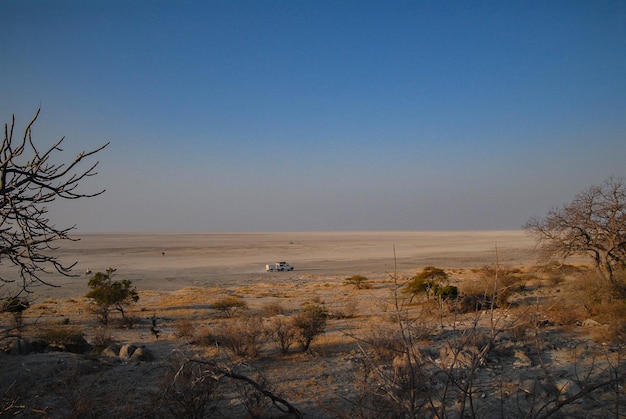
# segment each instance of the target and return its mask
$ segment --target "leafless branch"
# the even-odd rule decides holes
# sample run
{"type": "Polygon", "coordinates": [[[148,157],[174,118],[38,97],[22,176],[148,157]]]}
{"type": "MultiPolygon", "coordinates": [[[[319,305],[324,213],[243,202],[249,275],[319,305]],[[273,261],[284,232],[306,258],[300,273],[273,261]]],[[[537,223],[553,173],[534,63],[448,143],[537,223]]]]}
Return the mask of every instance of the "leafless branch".
{"type": "Polygon", "coordinates": [[[19,278],[0,277],[0,282],[11,283],[19,283],[22,290],[29,292],[31,287],[44,284],[51,285],[44,280],[41,274],[52,270],[68,277],[75,264],[66,264],[51,255],[50,251],[57,248],[55,243],[62,240],[75,240],[68,235],[76,226],[58,227],[48,218],[48,209],[45,205],[60,199],[71,200],[97,196],[105,192],[85,193],[77,190],[84,179],[96,175],[97,161],[86,168],[81,168],[87,159],[107,147],[109,143],[90,151],[83,151],[68,163],[58,163],[51,161],[57,152],[62,152],[63,137],[47,149],[40,149],[32,140],[32,128],[40,113],[40,108],[27,125],[21,139],[14,139],[15,119],[14,115],[10,124],[5,124],[4,137],[0,151],[0,263],[7,261],[19,270],[19,278]]]}

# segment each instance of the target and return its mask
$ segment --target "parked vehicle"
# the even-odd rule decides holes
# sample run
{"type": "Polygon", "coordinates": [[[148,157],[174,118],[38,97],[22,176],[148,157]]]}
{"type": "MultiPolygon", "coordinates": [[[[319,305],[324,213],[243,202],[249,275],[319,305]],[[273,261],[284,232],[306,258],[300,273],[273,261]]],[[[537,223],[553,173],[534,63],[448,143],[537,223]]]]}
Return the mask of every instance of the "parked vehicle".
{"type": "Polygon", "coordinates": [[[294,269],[295,268],[288,263],[283,261],[281,262],[277,262],[273,264],[267,264],[266,267],[266,271],[270,272],[271,271],[293,271],[294,269]]]}

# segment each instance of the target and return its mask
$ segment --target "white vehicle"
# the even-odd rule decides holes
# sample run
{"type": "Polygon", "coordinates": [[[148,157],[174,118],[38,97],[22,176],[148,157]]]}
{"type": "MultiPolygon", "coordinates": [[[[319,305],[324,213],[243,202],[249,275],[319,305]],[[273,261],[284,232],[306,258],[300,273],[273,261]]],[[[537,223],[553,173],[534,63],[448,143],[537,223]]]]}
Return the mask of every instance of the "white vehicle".
{"type": "Polygon", "coordinates": [[[284,262],[277,262],[273,264],[267,264],[266,267],[266,271],[293,271],[294,267],[289,264],[288,263],[283,261],[284,262]]]}

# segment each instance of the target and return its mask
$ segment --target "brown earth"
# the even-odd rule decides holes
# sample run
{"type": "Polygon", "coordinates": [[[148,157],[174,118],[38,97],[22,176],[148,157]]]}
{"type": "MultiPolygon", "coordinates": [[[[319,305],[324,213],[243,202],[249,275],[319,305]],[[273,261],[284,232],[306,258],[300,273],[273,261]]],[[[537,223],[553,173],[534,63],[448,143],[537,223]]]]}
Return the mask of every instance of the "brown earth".
{"type": "MultiPolygon", "coordinates": [[[[189,386],[179,394],[172,391],[173,373],[181,358],[217,363],[221,370],[206,365],[200,384],[228,370],[267,383],[267,387],[297,408],[304,417],[382,417],[365,408],[372,403],[380,407],[392,400],[402,405],[402,359],[381,349],[390,342],[371,345],[373,338],[411,324],[420,358],[416,364],[432,386],[422,386],[432,401],[416,417],[457,417],[473,413],[482,417],[540,417],[548,412],[555,417],[616,417],[615,409],[624,403],[623,380],[611,381],[615,374],[623,376],[622,348],[610,339],[609,327],[590,320],[578,301],[577,284],[572,278],[556,282],[530,271],[535,262],[534,242],[521,231],[449,232],[256,233],[208,234],[88,234],[56,251],[65,262],[78,261],[75,272],[117,270],[117,279],[130,279],[139,291],[140,300],[129,312],[134,327],[99,326],[85,297],[88,275],[70,279],[52,275],[48,280],[60,287],[36,287],[31,307],[27,310],[23,338],[31,340],[52,330],[58,333],[80,332],[92,346],[102,340],[147,347],[156,360],[145,362],[101,355],[93,350],[83,355],[64,352],[0,355],[1,377],[0,384],[5,412],[18,417],[193,417],[171,407],[194,404],[183,396],[195,393],[189,386]],[[481,282],[481,267],[497,262],[524,277],[524,287],[498,308],[461,315],[422,296],[409,303],[406,295],[393,292],[425,266],[443,267],[462,292],[481,282]],[[240,357],[217,342],[223,328],[252,324],[262,329],[297,313],[304,302],[323,304],[330,314],[327,330],[304,353],[295,344],[285,356],[266,340],[256,356],[240,357]],[[231,295],[242,297],[248,306],[246,313],[228,319],[212,308],[214,302],[231,295]],[[264,272],[265,263],[286,260],[297,268],[292,272],[264,272]],[[359,274],[369,278],[366,290],[346,285],[345,277],[359,274]],[[472,408],[462,407],[462,386],[471,378],[472,408]],[[449,397],[441,396],[446,382],[450,386],[449,397]],[[159,332],[158,340],[151,330],[153,319],[159,332]],[[484,357],[471,353],[487,347],[484,357]]],[[[212,414],[221,417],[251,416],[243,400],[257,400],[235,380],[220,379],[212,414]]],[[[11,329],[13,317],[0,314],[1,330],[11,329]]],[[[281,412],[259,404],[266,417],[276,417],[281,412]]],[[[2,340],[7,347],[15,344],[12,338],[2,340]]]]}

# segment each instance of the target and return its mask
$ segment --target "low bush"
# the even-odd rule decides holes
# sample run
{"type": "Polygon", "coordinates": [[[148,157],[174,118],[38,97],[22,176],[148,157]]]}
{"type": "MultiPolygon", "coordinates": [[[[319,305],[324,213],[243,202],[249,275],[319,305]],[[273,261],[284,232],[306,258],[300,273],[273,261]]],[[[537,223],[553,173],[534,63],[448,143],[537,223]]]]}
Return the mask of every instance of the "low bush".
{"type": "Polygon", "coordinates": [[[130,280],[112,280],[117,269],[109,268],[106,273],[98,272],[89,280],[88,285],[91,290],[85,296],[92,300],[94,304],[92,311],[97,317],[100,323],[105,326],[108,325],[111,310],[115,310],[120,312],[123,320],[125,317],[125,309],[132,304],[137,302],[139,298],[138,292],[130,280]]]}
{"type": "Polygon", "coordinates": [[[411,298],[418,294],[425,292],[429,298],[434,286],[440,285],[448,279],[447,273],[443,270],[432,266],[429,266],[424,268],[421,272],[412,277],[403,289],[403,292],[407,294],[411,294],[411,298]]]}
{"type": "Polygon", "coordinates": [[[101,353],[105,349],[110,346],[116,344],[117,342],[109,333],[101,332],[97,332],[94,338],[92,343],[93,347],[95,353],[101,353]]]}
{"type": "Polygon", "coordinates": [[[485,265],[479,272],[481,278],[483,282],[484,286],[483,294],[488,296],[493,299],[497,306],[504,306],[508,304],[509,300],[513,293],[521,291],[526,287],[526,277],[520,269],[516,268],[510,268],[505,266],[495,265],[485,265]]]}
{"type": "Polygon", "coordinates": [[[490,308],[492,304],[489,296],[483,293],[477,293],[467,294],[463,293],[458,299],[455,304],[455,310],[459,313],[467,313],[471,312],[484,310],[490,308]]]}
{"type": "Polygon", "coordinates": [[[173,418],[197,418],[212,417],[217,409],[217,404],[220,398],[218,391],[220,383],[212,374],[205,374],[205,370],[201,364],[188,362],[183,356],[174,356],[171,360],[170,368],[160,384],[161,390],[159,403],[173,418]]]}
{"type": "Polygon", "coordinates": [[[37,335],[35,345],[36,346],[43,350],[64,351],[74,353],[85,353],[91,350],[91,345],[86,341],[82,332],[72,327],[59,327],[44,330],[37,335]]]}
{"type": "Polygon", "coordinates": [[[370,280],[366,277],[361,275],[355,275],[353,276],[345,279],[344,282],[349,285],[353,285],[358,289],[367,289],[371,288],[371,284],[368,281],[370,280]]]}
{"type": "Polygon", "coordinates": [[[340,308],[334,310],[331,317],[335,319],[348,319],[356,317],[357,313],[357,301],[353,299],[348,300],[344,301],[340,308]]]}
{"type": "Polygon", "coordinates": [[[305,303],[298,314],[294,316],[293,323],[297,331],[296,339],[302,347],[303,351],[307,351],[309,348],[313,340],[325,332],[328,316],[328,312],[326,308],[320,304],[313,302],[309,303],[305,303]]]}
{"type": "Polygon", "coordinates": [[[266,304],[265,304],[262,309],[263,315],[266,317],[271,317],[279,315],[283,315],[286,313],[286,309],[278,302],[271,302],[266,304]]]}
{"type": "Polygon", "coordinates": [[[458,289],[456,286],[448,285],[441,285],[435,284],[432,289],[433,294],[437,297],[439,297],[443,300],[452,300],[457,298],[458,294],[458,289]]]}
{"type": "Polygon", "coordinates": [[[233,296],[229,296],[224,298],[213,303],[212,308],[219,311],[227,317],[232,317],[236,314],[243,311],[247,310],[248,306],[244,299],[240,297],[233,296]]]}
{"type": "Polygon", "coordinates": [[[26,298],[15,296],[5,299],[0,306],[0,313],[4,312],[9,313],[13,316],[14,323],[14,327],[21,333],[23,326],[23,312],[30,307],[30,302],[26,298]]]}
{"type": "Polygon", "coordinates": [[[379,328],[373,328],[370,333],[366,336],[364,340],[368,345],[372,352],[375,359],[388,361],[403,353],[404,349],[404,343],[400,331],[396,328],[379,328]]]}
{"type": "Polygon", "coordinates": [[[180,319],[175,322],[175,336],[179,338],[193,339],[194,335],[194,327],[191,321],[187,319],[180,319]]]}
{"type": "Polygon", "coordinates": [[[259,319],[255,317],[242,317],[232,321],[224,322],[219,329],[224,345],[236,355],[248,359],[253,358],[257,356],[265,340],[265,332],[259,319]]]}
{"type": "Polygon", "coordinates": [[[273,318],[267,323],[265,328],[267,332],[268,337],[280,351],[283,354],[287,354],[291,346],[295,341],[297,331],[291,319],[283,316],[278,316],[273,318]]]}

